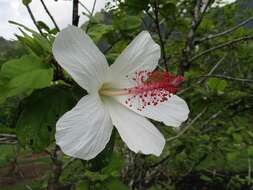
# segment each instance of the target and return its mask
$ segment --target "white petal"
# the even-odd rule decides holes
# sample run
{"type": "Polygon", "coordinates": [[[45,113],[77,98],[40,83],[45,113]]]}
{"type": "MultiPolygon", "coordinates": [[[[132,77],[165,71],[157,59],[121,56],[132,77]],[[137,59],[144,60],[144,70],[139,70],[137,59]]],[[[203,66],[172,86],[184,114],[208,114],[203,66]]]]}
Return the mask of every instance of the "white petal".
{"type": "Polygon", "coordinates": [[[181,123],[187,120],[189,112],[189,109],[187,103],[181,98],[176,95],[172,95],[167,101],[158,103],[156,106],[150,105],[146,106],[141,112],[137,109],[140,108],[140,101],[137,100],[137,95],[136,98],[131,100],[131,107],[129,107],[129,104],[126,104],[125,101],[128,97],[122,97],[124,96],[119,97],[115,97],[117,101],[121,102],[124,105],[130,109],[141,115],[157,121],[163,122],[165,125],[174,127],[178,127],[182,124],[181,123]]]}
{"type": "Polygon", "coordinates": [[[61,148],[64,153],[70,156],[88,160],[93,158],[97,155],[104,149],[110,138],[113,127],[108,111],[101,101],[98,96],[92,95],[88,95],[83,97],[72,110],[64,114],[59,120],[56,125],[56,135],[55,133],[56,142],[61,148]]]}
{"type": "Polygon", "coordinates": [[[159,156],[163,149],[165,144],[165,140],[162,134],[156,129],[152,123],[145,118],[137,114],[114,100],[110,100],[106,99],[106,105],[108,106],[113,124],[117,129],[123,141],[127,144],[130,149],[136,153],[140,152],[144,154],[153,154],[159,156]]]}
{"type": "Polygon", "coordinates": [[[57,36],[54,42],[53,47],[53,52],[54,56],[57,61],[73,78],[78,84],[89,92],[93,92],[98,90],[104,80],[106,75],[109,68],[105,57],[104,56],[92,41],[89,36],[85,34],[82,30],[78,28],[73,26],[69,26],[60,32],[57,36]]]}
{"type": "Polygon", "coordinates": [[[152,71],[157,67],[160,56],[160,46],[154,42],[150,35],[147,31],[143,31],[134,39],[122,53],[116,60],[114,64],[110,67],[112,72],[111,76],[112,76],[111,80],[116,83],[124,83],[124,80],[126,76],[130,76],[139,71],[152,71]]]}

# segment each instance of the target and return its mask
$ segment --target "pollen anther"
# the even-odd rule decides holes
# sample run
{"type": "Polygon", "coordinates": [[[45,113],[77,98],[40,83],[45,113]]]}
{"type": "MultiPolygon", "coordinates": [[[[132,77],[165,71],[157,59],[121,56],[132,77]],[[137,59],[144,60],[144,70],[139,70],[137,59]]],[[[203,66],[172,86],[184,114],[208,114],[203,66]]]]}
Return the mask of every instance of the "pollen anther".
{"type": "Polygon", "coordinates": [[[137,85],[133,87],[128,89],[129,96],[127,100],[127,104],[131,103],[131,107],[133,103],[134,104],[137,105],[139,111],[143,110],[146,106],[157,106],[159,103],[167,101],[172,95],[176,93],[179,84],[181,84],[183,80],[183,77],[174,75],[167,72],[162,72],[156,71],[152,72],[144,71],[139,71],[141,72],[136,72],[134,77],[132,79],[136,84],[137,85]]]}
{"type": "Polygon", "coordinates": [[[142,71],[138,72],[135,72],[135,76],[132,79],[136,85],[130,88],[120,89],[111,89],[105,86],[100,89],[99,94],[103,96],[128,96],[124,103],[131,107],[137,104],[137,108],[139,111],[143,110],[147,106],[156,106],[160,103],[167,101],[171,96],[176,93],[178,86],[183,80],[183,76],[176,76],[167,72],[161,72],[155,71],[153,72],[142,71]]]}

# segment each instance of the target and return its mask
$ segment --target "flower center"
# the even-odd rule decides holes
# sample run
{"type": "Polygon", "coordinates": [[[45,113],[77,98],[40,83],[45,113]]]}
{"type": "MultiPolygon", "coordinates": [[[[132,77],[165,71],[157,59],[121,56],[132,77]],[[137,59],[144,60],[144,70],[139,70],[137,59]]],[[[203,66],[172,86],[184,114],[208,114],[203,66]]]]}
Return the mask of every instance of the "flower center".
{"type": "Polygon", "coordinates": [[[128,107],[133,107],[133,104],[137,104],[137,108],[139,111],[143,110],[146,106],[151,105],[156,106],[158,103],[166,101],[171,97],[171,95],[176,93],[179,84],[184,80],[182,76],[178,76],[171,74],[167,72],[161,72],[157,71],[151,72],[145,71],[135,72],[135,76],[131,78],[135,83],[134,87],[122,89],[111,89],[108,85],[104,84],[102,88],[100,89],[99,94],[103,96],[128,96],[124,103],[130,106],[128,107]]]}
{"type": "Polygon", "coordinates": [[[99,94],[103,96],[120,96],[129,95],[129,94],[128,90],[122,89],[124,90],[116,89],[107,89],[102,87],[99,91],[99,94]]]}

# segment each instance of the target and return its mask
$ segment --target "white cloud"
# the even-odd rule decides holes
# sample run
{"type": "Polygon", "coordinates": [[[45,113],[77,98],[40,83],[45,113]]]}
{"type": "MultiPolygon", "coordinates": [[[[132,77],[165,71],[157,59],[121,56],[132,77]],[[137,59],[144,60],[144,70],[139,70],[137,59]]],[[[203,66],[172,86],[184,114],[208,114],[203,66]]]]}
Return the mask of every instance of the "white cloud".
{"type": "MultiPolygon", "coordinates": [[[[14,38],[14,33],[19,33],[17,27],[8,23],[8,20],[12,20],[23,24],[34,29],[36,29],[27,11],[26,7],[22,4],[22,0],[0,0],[0,35],[8,39],[14,38]]],[[[58,3],[54,0],[44,0],[48,8],[54,17],[56,21],[60,28],[64,28],[69,24],[71,24],[72,16],[72,0],[58,0],[58,3]]],[[[30,5],[36,19],[37,20],[41,20],[50,26],[54,26],[46,13],[41,4],[40,0],[33,0],[30,5]]],[[[96,9],[94,10],[98,11],[105,7],[105,0],[97,0],[96,9]]],[[[90,11],[92,8],[94,0],[83,0],[82,2],[90,11]]],[[[88,19],[85,16],[81,15],[80,19],[80,23],[84,23],[83,22],[88,19]]],[[[84,10],[82,8],[80,5],[80,12],[84,10]]]]}
{"type": "MultiPolygon", "coordinates": [[[[22,4],[22,0],[0,0],[0,36],[7,38],[5,39],[10,39],[14,38],[14,33],[19,33],[17,27],[8,23],[8,20],[16,21],[36,30],[36,29],[27,11],[25,6],[22,4]]],[[[54,0],[44,0],[48,8],[54,17],[58,25],[62,28],[66,27],[67,25],[71,23],[72,15],[72,0],[58,0],[57,2],[54,0]]],[[[50,26],[54,26],[46,13],[41,4],[40,0],[33,0],[31,4],[31,8],[35,16],[36,20],[41,20],[50,26]]],[[[92,8],[94,0],[80,0],[90,11],[92,8]]],[[[96,9],[94,10],[98,11],[105,6],[105,0],[97,0],[96,9]]],[[[87,19],[83,14],[80,18],[80,23],[83,23],[87,19]]],[[[230,3],[236,0],[222,0],[230,3]]],[[[83,10],[80,5],[80,11],[84,11],[83,10]]],[[[111,0],[106,0],[109,1],[111,0]]]]}
{"type": "Polygon", "coordinates": [[[234,2],[237,0],[216,0],[214,4],[213,5],[214,7],[218,6],[221,7],[227,5],[225,4],[229,4],[234,2]]]}

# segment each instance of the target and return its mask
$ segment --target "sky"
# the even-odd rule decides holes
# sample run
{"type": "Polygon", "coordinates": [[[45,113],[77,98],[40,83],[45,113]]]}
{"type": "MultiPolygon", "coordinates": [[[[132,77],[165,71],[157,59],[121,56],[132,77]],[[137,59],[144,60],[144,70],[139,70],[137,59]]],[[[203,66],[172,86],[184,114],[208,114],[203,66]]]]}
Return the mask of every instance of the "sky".
{"type": "MultiPolygon", "coordinates": [[[[35,29],[34,25],[27,11],[26,7],[22,4],[22,0],[0,0],[0,35],[7,39],[15,39],[14,34],[19,32],[16,26],[8,23],[8,20],[12,20],[23,24],[31,28],[35,29]]],[[[60,28],[64,28],[69,24],[71,24],[72,16],[72,0],[58,0],[58,3],[54,0],[44,0],[49,10],[54,17],[56,21],[60,28]]],[[[41,20],[50,26],[53,26],[50,19],[44,10],[41,4],[40,0],[33,0],[30,5],[36,19],[37,20],[41,20]]],[[[95,10],[98,11],[105,7],[105,0],[97,0],[97,2],[95,10]]],[[[80,0],[90,11],[92,8],[94,0],[80,0]]],[[[80,23],[83,23],[88,18],[84,16],[80,16],[80,23]]],[[[84,11],[84,9],[80,7],[80,11],[84,11]]]]}
{"type": "MultiPolygon", "coordinates": [[[[22,0],[0,0],[0,35],[7,39],[15,39],[14,34],[19,32],[16,26],[8,23],[8,20],[12,20],[23,24],[31,28],[36,29],[27,11],[26,7],[22,4],[22,0]]],[[[72,0],[58,0],[58,3],[54,0],[44,0],[48,8],[54,17],[58,25],[62,28],[66,27],[67,25],[71,23],[72,17],[72,0]]],[[[44,10],[41,4],[40,0],[33,0],[30,5],[36,19],[37,20],[41,20],[50,26],[53,26],[50,19],[44,10]]],[[[98,11],[104,8],[106,0],[97,0],[97,2],[95,10],[98,11]]],[[[79,0],[91,11],[93,4],[94,0],[79,0]]],[[[80,16],[80,23],[84,22],[84,21],[88,19],[84,16],[80,16]]],[[[224,0],[228,2],[232,2],[236,0],[224,0]]],[[[84,11],[83,10],[80,6],[80,11],[84,11]]]]}

